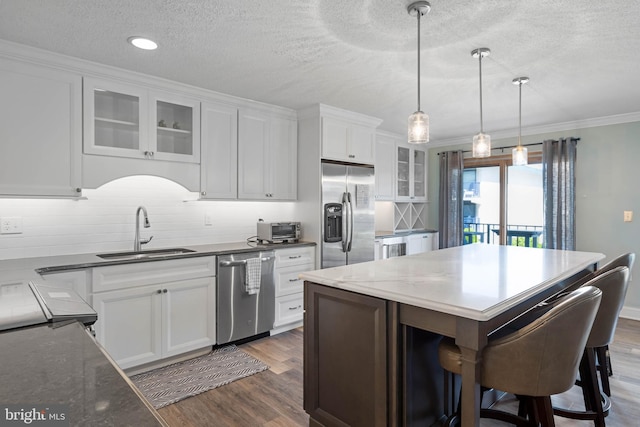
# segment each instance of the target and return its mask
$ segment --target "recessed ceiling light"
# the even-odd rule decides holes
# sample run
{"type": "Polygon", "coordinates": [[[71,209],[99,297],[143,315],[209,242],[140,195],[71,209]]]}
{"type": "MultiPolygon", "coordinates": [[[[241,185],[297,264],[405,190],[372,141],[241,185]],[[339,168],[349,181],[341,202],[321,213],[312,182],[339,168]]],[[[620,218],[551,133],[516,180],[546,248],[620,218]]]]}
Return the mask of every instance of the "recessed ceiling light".
{"type": "Polygon", "coordinates": [[[148,50],[154,50],[158,47],[156,43],[153,41],[142,37],[136,36],[132,36],[127,39],[128,42],[134,46],[141,49],[148,50]]]}

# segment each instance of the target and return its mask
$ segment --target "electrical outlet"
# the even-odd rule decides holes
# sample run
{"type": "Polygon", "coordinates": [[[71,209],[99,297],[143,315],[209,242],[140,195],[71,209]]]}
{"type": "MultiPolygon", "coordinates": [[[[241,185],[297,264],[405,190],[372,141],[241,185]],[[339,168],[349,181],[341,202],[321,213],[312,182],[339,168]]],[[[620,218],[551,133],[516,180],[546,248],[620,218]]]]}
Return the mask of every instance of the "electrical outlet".
{"type": "Polygon", "coordinates": [[[631,222],[633,218],[633,211],[624,211],[624,216],[623,214],[624,220],[624,222],[631,222]]]}
{"type": "Polygon", "coordinates": [[[0,234],[22,234],[22,217],[2,217],[0,220],[0,234]]]}

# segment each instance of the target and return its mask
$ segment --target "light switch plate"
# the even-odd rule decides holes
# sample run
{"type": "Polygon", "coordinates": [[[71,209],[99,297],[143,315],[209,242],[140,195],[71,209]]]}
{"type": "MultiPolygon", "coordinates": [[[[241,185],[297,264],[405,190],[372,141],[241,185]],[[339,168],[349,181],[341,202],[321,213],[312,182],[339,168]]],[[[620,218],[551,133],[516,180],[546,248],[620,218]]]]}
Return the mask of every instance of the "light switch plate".
{"type": "Polygon", "coordinates": [[[633,218],[633,211],[624,211],[624,222],[631,222],[633,218]]]}

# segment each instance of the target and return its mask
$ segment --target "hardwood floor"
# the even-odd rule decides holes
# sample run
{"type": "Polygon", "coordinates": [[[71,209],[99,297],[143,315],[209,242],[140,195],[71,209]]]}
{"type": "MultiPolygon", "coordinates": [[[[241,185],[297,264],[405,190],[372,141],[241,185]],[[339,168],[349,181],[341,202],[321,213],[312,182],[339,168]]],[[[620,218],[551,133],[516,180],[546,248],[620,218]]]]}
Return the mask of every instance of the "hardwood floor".
{"type": "MultiPolygon", "coordinates": [[[[252,426],[280,427],[308,425],[308,417],[302,408],[303,391],[302,328],[244,344],[238,347],[271,366],[268,370],[168,406],[159,410],[160,415],[172,426],[200,427],[205,426],[225,427],[252,426]]],[[[610,379],[612,394],[612,407],[606,422],[608,427],[627,427],[640,426],[640,322],[626,319],[619,320],[614,343],[610,346],[614,375],[610,379]]],[[[579,388],[575,387],[567,393],[553,397],[554,404],[577,409],[582,407],[582,396],[579,388]]],[[[589,427],[595,425],[590,421],[579,421],[555,417],[556,425],[560,427],[589,427]]],[[[482,419],[482,427],[504,426],[509,425],[498,421],[482,419]]],[[[500,402],[499,406],[504,408],[513,407],[515,403],[507,397],[500,402]]]]}
{"type": "Polygon", "coordinates": [[[303,409],[303,340],[302,329],[298,328],[281,334],[240,345],[241,349],[269,365],[270,369],[165,407],[157,411],[172,426],[200,427],[204,426],[229,427],[250,426],[281,427],[308,425],[308,416],[303,409]]]}

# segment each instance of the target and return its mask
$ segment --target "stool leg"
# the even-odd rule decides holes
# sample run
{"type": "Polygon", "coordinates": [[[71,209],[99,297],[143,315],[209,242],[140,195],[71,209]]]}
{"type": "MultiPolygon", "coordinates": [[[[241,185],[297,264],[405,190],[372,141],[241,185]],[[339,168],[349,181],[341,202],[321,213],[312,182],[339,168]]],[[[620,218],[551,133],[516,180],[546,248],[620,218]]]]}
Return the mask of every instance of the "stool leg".
{"type": "MultiPolygon", "coordinates": [[[[595,412],[596,414],[594,422],[596,427],[605,427],[604,412],[603,410],[601,393],[596,370],[596,356],[595,349],[591,348],[587,348],[582,359],[585,359],[588,367],[587,378],[582,379],[583,383],[582,386],[583,390],[587,390],[588,392],[591,410],[595,412]]],[[[585,407],[587,403],[585,400],[585,407]]]]}
{"type": "Polygon", "coordinates": [[[533,397],[534,404],[536,416],[535,415],[536,421],[540,423],[542,427],[555,427],[555,423],[553,415],[553,408],[551,402],[550,396],[544,396],[542,397],[533,397]]]}
{"type": "Polygon", "coordinates": [[[602,386],[602,390],[607,396],[611,396],[610,386],[609,381],[609,377],[611,374],[610,359],[608,355],[608,347],[606,346],[604,347],[599,347],[595,349],[597,357],[598,366],[598,370],[600,374],[600,379],[602,386]]]}

